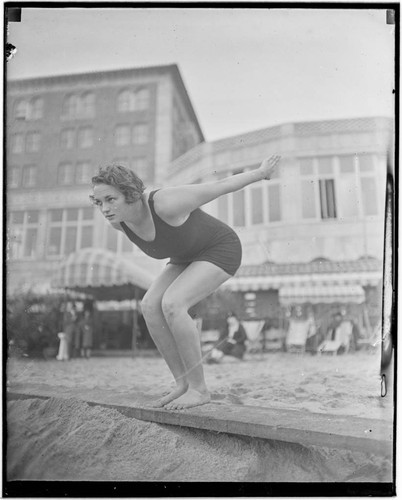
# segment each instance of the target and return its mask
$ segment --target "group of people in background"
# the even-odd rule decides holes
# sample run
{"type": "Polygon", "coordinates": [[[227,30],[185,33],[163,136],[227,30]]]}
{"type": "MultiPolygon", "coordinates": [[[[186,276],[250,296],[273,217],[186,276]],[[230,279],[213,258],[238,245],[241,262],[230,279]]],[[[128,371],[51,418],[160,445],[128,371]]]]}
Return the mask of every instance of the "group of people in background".
{"type": "Polygon", "coordinates": [[[88,309],[84,309],[83,313],[79,314],[74,303],[68,301],[63,314],[63,327],[62,332],[58,333],[60,341],[57,359],[61,361],[73,358],[83,358],[90,359],[93,341],[93,322],[92,311],[88,309]]]}

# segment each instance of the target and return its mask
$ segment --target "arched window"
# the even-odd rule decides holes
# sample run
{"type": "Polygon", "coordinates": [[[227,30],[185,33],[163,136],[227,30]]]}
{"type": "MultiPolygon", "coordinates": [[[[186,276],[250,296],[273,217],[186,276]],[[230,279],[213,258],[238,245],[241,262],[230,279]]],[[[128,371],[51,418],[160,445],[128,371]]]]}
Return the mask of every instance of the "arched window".
{"type": "Polygon", "coordinates": [[[43,116],[43,99],[40,97],[35,97],[37,98],[33,98],[30,102],[30,114],[29,118],[33,120],[37,120],[42,118],[43,116]]]}
{"type": "Polygon", "coordinates": [[[14,118],[17,119],[26,119],[28,116],[28,102],[25,100],[18,100],[15,105],[14,110],[14,118]]]}
{"type": "Polygon", "coordinates": [[[63,102],[62,113],[63,116],[68,117],[72,117],[70,118],[77,116],[79,108],[79,100],[77,96],[73,94],[68,94],[65,98],[63,102]]]}
{"type": "Polygon", "coordinates": [[[118,112],[127,112],[134,111],[135,109],[135,97],[134,92],[128,89],[123,89],[119,94],[117,100],[117,106],[118,112]]]}
{"type": "Polygon", "coordinates": [[[83,116],[88,117],[93,117],[95,114],[95,96],[92,92],[87,92],[81,96],[80,109],[81,113],[79,113],[83,116]]]}
{"type": "Polygon", "coordinates": [[[145,88],[141,88],[143,89],[139,89],[136,93],[136,109],[140,110],[144,110],[149,108],[150,100],[150,94],[149,89],[145,88]]]}

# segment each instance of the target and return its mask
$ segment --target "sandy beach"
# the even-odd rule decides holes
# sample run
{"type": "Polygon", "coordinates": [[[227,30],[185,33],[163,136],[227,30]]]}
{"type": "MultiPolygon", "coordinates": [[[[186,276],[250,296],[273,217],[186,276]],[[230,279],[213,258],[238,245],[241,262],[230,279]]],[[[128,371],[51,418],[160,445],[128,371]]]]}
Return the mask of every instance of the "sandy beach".
{"type": "MultiPolygon", "coordinates": [[[[89,406],[85,402],[74,399],[53,398],[46,401],[32,399],[8,402],[8,479],[140,481],[203,481],[312,482],[390,482],[392,478],[392,461],[377,455],[233,436],[139,421],[124,416],[115,410],[89,406]]],[[[233,361],[215,365],[205,365],[206,380],[212,394],[212,404],[242,405],[379,419],[391,422],[393,417],[393,395],[381,399],[379,373],[380,361],[379,352],[359,352],[336,356],[317,356],[282,353],[256,354],[241,362],[233,361]]],[[[158,396],[172,386],[172,380],[164,361],[158,357],[74,359],[68,362],[9,359],[7,373],[9,390],[16,384],[43,383],[57,387],[61,395],[64,388],[104,389],[127,395],[133,393],[133,399],[144,394],[158,396]]]]}

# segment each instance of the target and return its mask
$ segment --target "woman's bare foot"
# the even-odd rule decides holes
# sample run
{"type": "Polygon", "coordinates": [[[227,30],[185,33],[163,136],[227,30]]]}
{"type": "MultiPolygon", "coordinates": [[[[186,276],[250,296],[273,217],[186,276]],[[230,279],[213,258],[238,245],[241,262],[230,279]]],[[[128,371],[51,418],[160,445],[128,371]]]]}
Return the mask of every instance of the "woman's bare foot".
{"type": "Polygon", "coordinates": [[[169,410],[190,408],[208,403],[212,400],[209,392],[200,392],[194,389],[188,389],[187,392],[173,401],[165,405],[165,408],[169,410]]]}
{"type": "Polygon", "coordinates": [[[188,386],[186,385],[180,385],[175,388],[167,394],[163,396],[155,401],[148,402],[146,406],[148,407],[155,408],[159,408],[163,407],[167,404],[186,393],[188,386]]]}

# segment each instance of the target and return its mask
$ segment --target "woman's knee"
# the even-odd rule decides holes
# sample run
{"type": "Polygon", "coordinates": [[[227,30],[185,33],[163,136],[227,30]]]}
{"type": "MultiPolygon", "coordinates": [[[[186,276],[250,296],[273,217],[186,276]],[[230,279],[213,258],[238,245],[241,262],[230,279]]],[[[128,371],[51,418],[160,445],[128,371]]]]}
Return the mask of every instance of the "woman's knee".
{"type": "Polygon", "coordinates": [[[161,305],[163,313],[165,317],[168,322],[174,318],[179,314],[186,310],[185,304],[180,300],[172,294],[167,291],[162,298],[161,305]]]}
{"type": "Polygon", "coordinates": [[[161,303],[160,298],[152,294],[146,293],[143,298],[141,302],[141,310],[144,317],[147,322],[151,320],[161,313],[161,303]]]}

